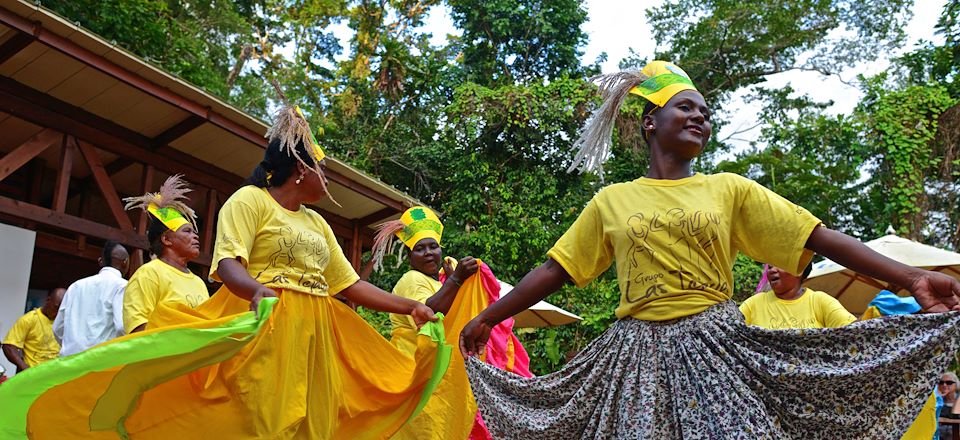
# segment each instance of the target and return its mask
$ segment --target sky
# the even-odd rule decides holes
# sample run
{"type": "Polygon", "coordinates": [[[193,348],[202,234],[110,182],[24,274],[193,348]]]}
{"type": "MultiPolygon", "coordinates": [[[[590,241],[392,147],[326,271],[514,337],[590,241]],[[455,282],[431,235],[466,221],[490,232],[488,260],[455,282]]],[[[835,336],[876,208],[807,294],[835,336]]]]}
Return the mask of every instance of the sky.
{"type": "MultiPolygon", "coordinates": [[[[650,37],[650,28],[646,20],[645,10],[662,4],[664,0],[586,0],[585,4],[588,14],[588,21],[581,26],[589,38],[582,59],[585,64],[593,63],[605,51],[608,60],[600,65],[604,73],[617,72],[619,61],[630,54],[631,49],[642,57],[651,58],[656,48],[656,43],[650,37]]],[[[800,94],[805,94],[817,101],[823,102],[833,100],[835,104],[827,110],[835,114],[849,114],[863,95],[856,87],[845,83],[852,83],[858,74],[874,74],[885,70],[889,64],[889,58],[911,49],[917,41],[923,40],[941,43],[942,39],[934,34],[934,27],[946,0],[916,0],[913,9],[913,17],[907,29],[908,41],[901,52],[888,54],[877,61],[854,67],[837,76],[825,76],[815,72],[788,72],[768,76],[767,81],[757,85],[772,88],[782,87],[789,84],[800,94]]],[[[723,127],[717,135],[722,139],[730,137],[732,133],[757,125],[756,117],[761,109],[759,104],[746,102],[744,98],[750,90],[740,90],[732,96],[728,108],[730,113],[722,116],[731,122],[723,127]]],[[[431,44],[444,45],[448,34],[460,34],[454,26],[447,7],[433,7],[421,29],[432,34],[431,44]]],[[[731,137],[728,141],[736,152],[749,147],[749,142],[757,138],[761,129],[757,127],[731,137]]],[[[341,40],[345,50],[341,56],[345,57],[350,30],[344,23],[337,26],[335,33],[341,40]]]]}

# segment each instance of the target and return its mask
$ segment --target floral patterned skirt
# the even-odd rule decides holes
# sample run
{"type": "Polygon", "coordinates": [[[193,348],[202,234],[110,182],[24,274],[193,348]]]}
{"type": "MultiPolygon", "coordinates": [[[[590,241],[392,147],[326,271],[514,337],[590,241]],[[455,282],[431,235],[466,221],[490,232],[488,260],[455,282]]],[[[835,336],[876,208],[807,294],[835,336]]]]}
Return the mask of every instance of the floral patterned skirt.
{"type": "Polygon", "coordinates": [[[960,312],[897,316],[860,322],[838,329],[770,330],[746,326],[735,303],[726,301],[694,316],[663,322],[621,319],[557,373],[526,379],[471,359],[467,363],[472,389],[488,427],[495,438],[531,440],[538,439],[692,439],[899,439],[919,412],[943,370],[948,366],[960,343],[960,312]]]}

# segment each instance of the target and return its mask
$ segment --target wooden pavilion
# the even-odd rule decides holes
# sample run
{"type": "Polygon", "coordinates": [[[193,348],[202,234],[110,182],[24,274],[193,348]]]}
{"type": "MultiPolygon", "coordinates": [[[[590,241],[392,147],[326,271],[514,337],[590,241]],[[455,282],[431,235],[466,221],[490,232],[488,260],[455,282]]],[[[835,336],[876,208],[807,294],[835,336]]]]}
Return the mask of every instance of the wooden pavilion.
{"type": "MultiPolygon", "coordinates": [[[[194,188],[191,203],[200,218],[201,254],[192,264],[195,272],[204,277],[209,268],[218,208],[262,159],[267,124],[37,5],[19,0],[2,0],[0,8],[0,222],[37,232],[29,284],[31,289],[49,289],[95,273],[101,245],[107,239],[117,240],[131,247],[145,250],[145,214],[123,211],[121,198],[155,190],[168,175],[182,172],[194,188]]],[[[315,207],[331,225],[353,265],[359,268],[361,255],[372,243],[373,231],[369,226],[398,215],[417,201],[334,158],[327,159],[331,193],[343,207],[324,201],[315,207]]],[[[136,251],[135,264],[142,260],[142,253],[136,251]]]]}

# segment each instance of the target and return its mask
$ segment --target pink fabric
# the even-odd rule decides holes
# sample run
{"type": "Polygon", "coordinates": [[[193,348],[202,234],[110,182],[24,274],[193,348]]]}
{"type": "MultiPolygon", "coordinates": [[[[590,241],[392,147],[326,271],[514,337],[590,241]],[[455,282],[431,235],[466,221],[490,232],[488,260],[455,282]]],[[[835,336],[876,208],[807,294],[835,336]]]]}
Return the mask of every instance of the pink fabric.
{"type": "Polygon", "coordinates": [[[767,275],[767,271],[769,267],[768,264],[764,264],[762,270],[762,276],[756,288],[755,293],[756,294],[770,289],[769,282],[767,275]]]}
{"type": "MultiPolygon", "coordinates": [[[[512,372],[524,377],[533,377],[529,369],[529,356],[521,343],[513,332],[514,319],[512,317],[503,321],[492,329],[489,340],[486,345],[486,363],[501,369],[512,372]],[[512,341],[513,349],[513,367],[508,369],[510,358],[509,347],[512,341]]],[[[487,306],[499,300],[501,287],[500,283],[487,264],[481,262],[477,275],[481,277],[481,281],[488,296],[487,301],[487,306]]],[[[493,440],[486,426],[478,409],[474,426],[469,437],[470,440],[493,440]]],[[[444,283],[446,276],[441,270],[440,281],[444,283]]]]}

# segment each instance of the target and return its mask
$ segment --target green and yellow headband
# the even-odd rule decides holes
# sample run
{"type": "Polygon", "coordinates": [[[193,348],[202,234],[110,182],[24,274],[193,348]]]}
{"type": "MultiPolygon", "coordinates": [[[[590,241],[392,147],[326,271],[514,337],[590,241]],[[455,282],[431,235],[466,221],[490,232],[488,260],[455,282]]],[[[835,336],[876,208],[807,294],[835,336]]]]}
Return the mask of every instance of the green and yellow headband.
{"type": "Polygon", "coordinates": [[[155,203],[150,203],[147,207],[147,211],[172,231],[176,231],[184,225],[190,223],[182,213],[171,207],[160,208],[155,203]]]}
{"type": "Polygon", "coordinates": [[[372,257],[375,269],[381,269],[382,261],[391,246],[394,237],[398,238],[407,248],[412,249],[420,241],[426,238],[434,238],[439,245],[443,231],[443,225],[438,217],[431,209],[421,206],[417,206],[408,209],[401,215],[400,219],[387,221],[377,226],[377,231],[372,250],[372,257]]]}
{"type": "Polygon", "coordinates": [[[421,206],[413,207],[404,212],[400,219],[404,227],[394,233],[407,247],[411,249],[421,240],[425,238],[434,238],[439,245],[441,241],[443,226],[438,217],[433,211],[428,208],[421,206]]]}
{"type": "Polygon", "coordinates": [[[169,177],[161,186],[157,193],[147,193],[141,196],[124,198],[126,204],[125,209],[144,209],[171,231],[176,231],[186,224],[190,224],[196,228],[196,219],[194,210],[185,204],[186,194],[192,190],[187,185],[180,174],[169,177]]]}
{"type": "Polygon", "coordinates": [[[697,90],[687,74],[673,63],[658,60],[650,62],[640,71],[633,70],[600,75],[590,79],[597,82],[602,101],[599,107],[594,110],[578,137],[573,144],[574,157],[567,171],[596,172],[603,181],[602,165],[612,156],[612,133],[621,107],[629,94],[638,95],[651,102],[658,108],[662,107],[677,93],[687,90],[697,90]]]}
{"type": "Polygon", "coordinates": [[[648,77],[645,81],[630,89],[629,93],[643,97],[658,107],[662,107],[674,96],[678,93],[685,90],[697,90],[688,75],[679,67],[670,62],[657,60],[650,62],[641,70],[642,74],[648,77]]]}

